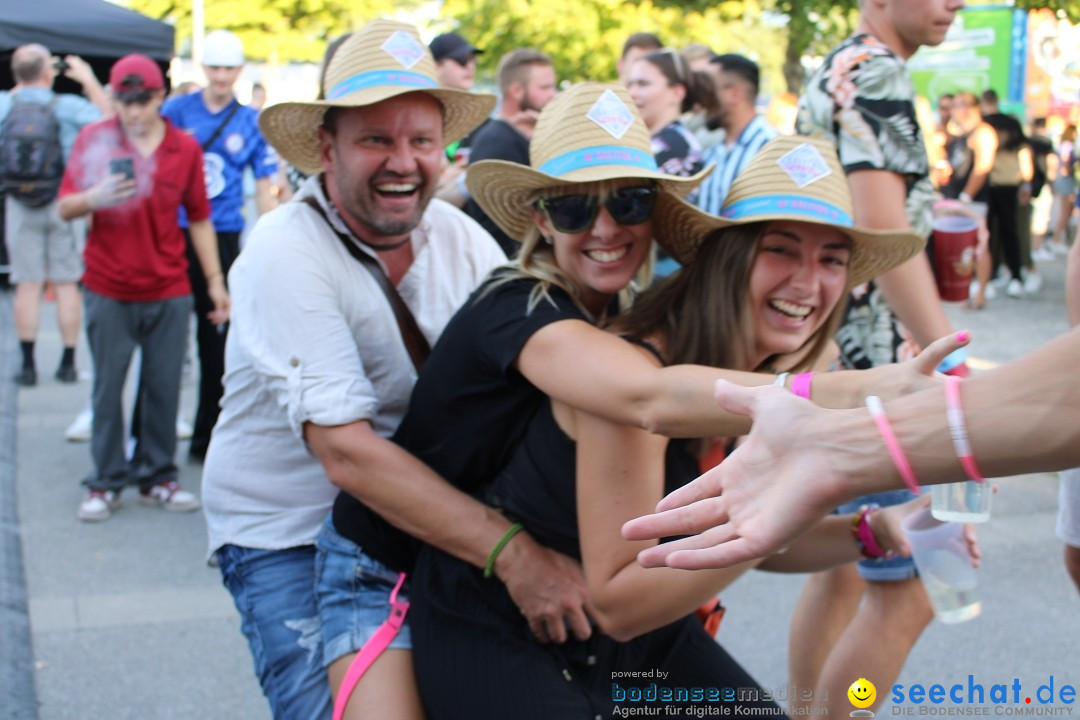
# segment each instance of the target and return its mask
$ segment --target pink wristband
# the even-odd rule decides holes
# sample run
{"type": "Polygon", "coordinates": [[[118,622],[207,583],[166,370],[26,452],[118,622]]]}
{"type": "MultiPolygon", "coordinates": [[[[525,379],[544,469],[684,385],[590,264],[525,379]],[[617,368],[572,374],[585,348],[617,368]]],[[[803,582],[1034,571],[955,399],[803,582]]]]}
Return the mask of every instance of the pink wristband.
{"type": "Polygon", "coordinates": [[[795,395],[806,399],[810,399],[811,385],[814,372],[809,372],[795,375],[791,384],[791,392],[795,395]]]}
{"type": "Polygon", "coordinates": [[[920,488],[912,468],[903,450],[890,425],[881,400],[878,396],[868,396],[865,402],[893,461],[894,465],[907,487],[916,495],[922,494],[920,488]]]}
{"type": "Polygon", "coordinates": [[[985,478],[981,474],[976,465],[969,439],[960,397],[960,390],[961,378],[949,375],[946,379],[945,393],[947,418],[954,448],[959,461],[969,479],[976,482],[985,482],[985,478]]]}
{"type": "Polygon", "coordinates": [[[856,538],[864,555],[872,559],[893,557],[893,553],[882,549],[878,543],[869,522],[870,516],[881,508],[876,503],[861,507],[855,530],[856,538]]]}

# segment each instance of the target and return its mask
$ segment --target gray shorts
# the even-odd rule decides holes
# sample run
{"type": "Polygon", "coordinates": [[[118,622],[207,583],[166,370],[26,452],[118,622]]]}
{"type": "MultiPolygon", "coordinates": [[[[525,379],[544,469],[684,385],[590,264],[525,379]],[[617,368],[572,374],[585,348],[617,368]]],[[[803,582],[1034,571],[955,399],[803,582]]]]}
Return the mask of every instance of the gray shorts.
{"type": "Polygon", "coordinates": [[[79,280],[83,275],[82,240],[85,224],[80,220],[69,222],[62,220],[58,214],[58,200],[39,208],[31,208],[7,196],[5,208],[5,236],[8,248],[11,267],[11,281],[16,284],[49,281],[56,283],[73,283],[79,280]]]}
{"type": "Polygon", "coordinates": [[[1074,547],[1080,548],[1080,467],[1060,472],[1059,506],[1056,530],[1059,538],[1065,543],[1074,547]]]}

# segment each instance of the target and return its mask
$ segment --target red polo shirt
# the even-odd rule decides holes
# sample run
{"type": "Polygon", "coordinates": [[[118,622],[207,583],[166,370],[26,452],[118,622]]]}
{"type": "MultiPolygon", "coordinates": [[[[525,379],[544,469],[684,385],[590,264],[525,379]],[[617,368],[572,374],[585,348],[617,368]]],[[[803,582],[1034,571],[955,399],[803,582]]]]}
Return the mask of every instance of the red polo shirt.
{"type": "Polygon", "coordinates": [[[178,225],[178,209],[182,204],[192,221],[210,217],[211,207],[206,195],[201,149],[197,141],[178,130],[166,119],[165,137],[151,156],[143,157],[130,145],[117,119],[113,118],[85,126],[74,142],[60,190],[60,197],[94,186],[109,175],[109,161],[114,158],[133,158],[138,193],[123,204],[93,212],[84,255],[85,265],[83,284],[93,292],[120,301],[156,301],[189,294],[191,290],[187,275],[185,239],[178,225]]]}

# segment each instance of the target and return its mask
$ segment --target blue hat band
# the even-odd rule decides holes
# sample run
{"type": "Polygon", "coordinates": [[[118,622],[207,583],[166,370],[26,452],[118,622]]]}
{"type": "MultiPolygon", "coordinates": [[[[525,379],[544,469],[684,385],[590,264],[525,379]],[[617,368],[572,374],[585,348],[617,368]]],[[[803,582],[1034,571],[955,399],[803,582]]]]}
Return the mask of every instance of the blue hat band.
{"type": "Polygon", "coordinates": [[[658,168],[653,154],[624,146],[593,146],[572,151],[556,157],[546,162],[537,168],[540,172],[557,177],[562,176],[574,171],[592,167],[613,165],[617,166],[634,167],[649,171],[657,172],[658,168]]]}
{"type": "Polygon", "coordinates": [[[381,86],[401,87],[419,90],[433,89],[438,87],[437,82],[432,78],[424,74],[412,72],[391,70],[392,71],[371,71],[352,76],[337,84],[326,93],[327,100],[334,100],[355,92],[381,86]]]}
{"type": "Polygon", "coordinates": [[[854,227],[853,218],[839,206],[826,201],[802,197],[793,197],[789,195],[766,195],[738,201],[721,209],[720,217],[731,220],[742,220],[764,215],[781,215],[802,217],[811,222],[818,222],[843,227],[854,227]]]}

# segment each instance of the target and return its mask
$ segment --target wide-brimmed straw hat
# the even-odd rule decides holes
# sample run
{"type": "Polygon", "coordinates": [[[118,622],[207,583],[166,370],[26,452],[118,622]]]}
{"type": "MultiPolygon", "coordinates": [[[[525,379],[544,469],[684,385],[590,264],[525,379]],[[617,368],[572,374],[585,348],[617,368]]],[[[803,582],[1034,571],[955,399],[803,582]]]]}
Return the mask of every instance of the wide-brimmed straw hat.
{"type": "Polygon", "coordinates": [[[420,39],[415,27],[405,23],[378,18],[350,35],[336,51],[326,70],[323,91],[324,100],[282,103],[269,107],[260,114],[259,125],[266,139],[289,162],[302,171],[312,173],[320,171],[318,130],[328,109],[364,107],[410,92],[424,92],[436,98],[442,105],[444,132],[443,140],[447,145],[462,138],[486,119],[494,108],[496,96],[486,93],[476,93],[440,87],[436,79],[435,64],[429,49],[420,39]]]}
{"type": "MultiPolygon", "coordinates": [[[[601,181],[638,178],[656,181],[663,195],[684,195],[698,185],[708,174],[708,168],[691,177],[676,177],[659,171],[650,146],[650,135],[627,91],[622,85],[591,82],[583,82],[573,86],[552,99],[542,110],[530,143],[530,166],[499,160],[483,160],[469,166],[466,183],[472,196],[489,217],[511,237],[520,240],[532,223],[529,208],[545,189],[601,181]]],[[[653,215],[658,243],[667,244],[660,236],[666,234],[666,227],[653,215]]]]}
{"type": "Polygon", "coordinates": [[[668,250],[677,261],[684,265],[692,262],[701,243],[715,230],[731,226],[762,222],[786,220],[812,223],[837,228],[853,242],[847,284],[854,286],[872,279],[911,258],[924,248],[926,240],[908,229],[874,231],[856,227],[854,221],[853,202],[847,178],[840,165],[834,146],[824,140],[794,136],[780,136],[767,143],[735,179],[718,217],[706,213],[678,198],[661,198],[667,220],[673,224],[668,250]]]}

